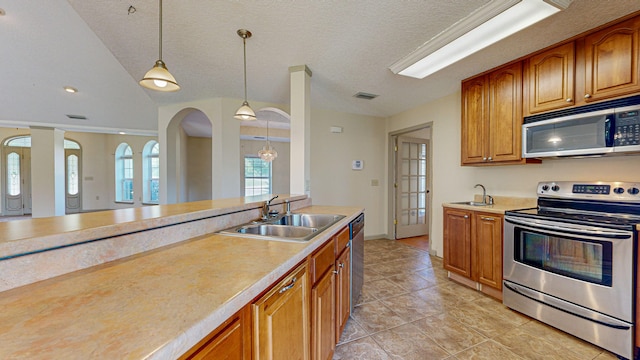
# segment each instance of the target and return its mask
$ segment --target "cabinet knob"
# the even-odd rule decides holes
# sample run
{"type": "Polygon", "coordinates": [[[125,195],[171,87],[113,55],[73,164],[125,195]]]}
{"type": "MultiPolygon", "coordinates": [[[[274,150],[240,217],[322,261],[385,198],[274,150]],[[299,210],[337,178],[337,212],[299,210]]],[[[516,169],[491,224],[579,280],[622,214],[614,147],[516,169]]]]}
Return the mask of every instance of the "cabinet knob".
{"type": "Polygon", "coordinates": [[[492,161],[492,157],[490,157],[492,156],[488,157],[488,161],[492,161]]]}
{"type": "Polygon", "coordinates": [[[571,102],[574,100],[572,98],[568,98],[567,97],[566,102],[571,102]]]}
{"type": "Polygon", "coordinates": [[[343,268],[345,264],[344,263],[340,263],[338,266],[341,268],[343,268]]]}
{"type": "Polygon", "coordinates": [[[487,161],[487,157],[483,157],[482,161],[483,159],[483,161],[487,161]]]}
{"type": "Polygon", "coordinates": [[[464,218],[467,219],[470,217],[468,215],[464,215],[464,218]]]}
{"type": "Polygon", "coordinates": [[[585,93],[584,98],[587,99],[591,98],[591,95],[590,94],[586,94],[585,93]]]}

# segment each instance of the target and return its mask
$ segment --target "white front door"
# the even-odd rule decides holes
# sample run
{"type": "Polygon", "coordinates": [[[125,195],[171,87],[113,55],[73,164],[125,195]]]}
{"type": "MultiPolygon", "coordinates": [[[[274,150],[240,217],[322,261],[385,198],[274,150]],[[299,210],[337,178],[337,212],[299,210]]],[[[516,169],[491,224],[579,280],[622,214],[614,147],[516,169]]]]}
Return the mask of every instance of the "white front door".
{"type": "Polygon", "coordinates": [[[396,162],[395,179],[396,207],[395,222],[396,226],[395,233],[395,239],[419,236],[428,234],[428,219],[429,203],[426,198],[429,192],[427,171],[428,167],[428,140],[423,139],[399,136],[396,143],[396,162]]]}
{"type": "Polygon", "coordinates": [[[65,205],[65,211],[67,214],[80,212],[82,209],[82,199],[81,195],[82,191],[81,150],[78,149],[65,149],[65,198],[66,196],[65,205]]]}

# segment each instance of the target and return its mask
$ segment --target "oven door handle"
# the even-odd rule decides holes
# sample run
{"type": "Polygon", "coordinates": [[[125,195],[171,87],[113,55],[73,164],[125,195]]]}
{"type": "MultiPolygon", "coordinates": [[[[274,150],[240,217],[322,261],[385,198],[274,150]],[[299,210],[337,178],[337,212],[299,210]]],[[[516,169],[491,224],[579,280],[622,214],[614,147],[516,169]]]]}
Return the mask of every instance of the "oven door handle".
{"type": "Polygon", "coordinates": [[[604,316],[591,311],[586,311],[577,306],[567,302],[529,289],[503,280],[503,286],[517,294],[539,303],[580,318],[615,329],[626,330],[631,329],[631,326],[622,321],[608,317],[605,320],[604,316]]]}
{"type": "Polygon", "coordinates": [[[541,221],[531,221],[516,219],[512,217],[505,217],[505,221],[514,224],[528,227],[529,229],[534,230],[545,229],[566,234],[588,235],[593,237],[609,239],[627,239],[631,237],[631,232],[622,230],[618,230],[601,228],[594,230],[583,228],[569,227],[551,224],[541,221]]]}

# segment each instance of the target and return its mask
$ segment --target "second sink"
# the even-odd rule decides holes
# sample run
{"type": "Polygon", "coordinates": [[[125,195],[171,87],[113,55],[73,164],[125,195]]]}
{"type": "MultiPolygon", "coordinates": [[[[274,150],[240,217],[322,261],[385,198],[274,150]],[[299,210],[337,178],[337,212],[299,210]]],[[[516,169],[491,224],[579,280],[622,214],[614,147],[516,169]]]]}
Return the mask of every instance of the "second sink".
{"type": "Polygon", "coordinates": [[[483,202],[468,201],[464,201],[462,202],[452,202],[452,204],[468,205],[473,206],[485,206],[489,205],[483,202]]]}

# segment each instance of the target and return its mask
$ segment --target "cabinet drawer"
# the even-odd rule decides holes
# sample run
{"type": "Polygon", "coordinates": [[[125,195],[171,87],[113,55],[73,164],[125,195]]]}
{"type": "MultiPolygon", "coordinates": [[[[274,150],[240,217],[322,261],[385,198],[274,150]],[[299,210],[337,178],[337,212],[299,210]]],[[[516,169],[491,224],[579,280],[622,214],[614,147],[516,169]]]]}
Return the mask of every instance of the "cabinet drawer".
{"type": "Polygon", "coordinates": [[[336,257],[340,255],[344,249],[348,246],[349,242],[349,228],[348,226],[343,229],[335,236],[336,242],[336,246],[335,255],[336,257]]]}
{"type": "Polygon", "coordinates": [[[334,238],[332,238],[311,256],[310,263],[311,284],[316,283],[329,268],[333,266],[335,259],[334,246],[334,238]]]}

